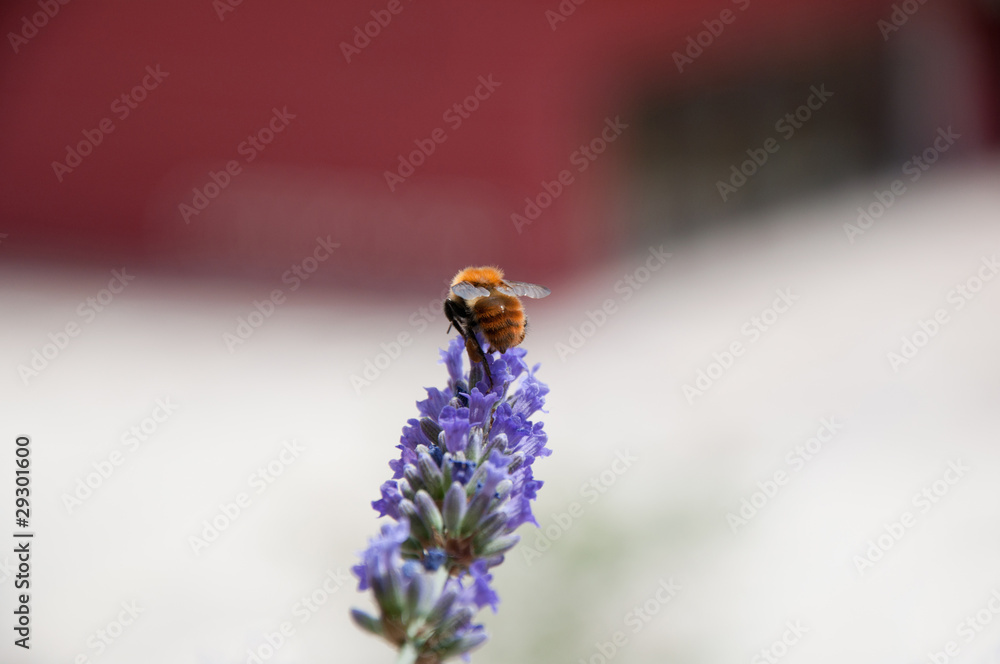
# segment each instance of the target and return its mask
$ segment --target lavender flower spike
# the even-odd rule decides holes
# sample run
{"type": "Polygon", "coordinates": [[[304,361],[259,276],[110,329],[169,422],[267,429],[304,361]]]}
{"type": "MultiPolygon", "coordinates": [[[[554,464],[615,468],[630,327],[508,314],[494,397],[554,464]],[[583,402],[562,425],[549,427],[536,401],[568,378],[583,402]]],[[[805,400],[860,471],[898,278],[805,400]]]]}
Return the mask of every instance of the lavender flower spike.
{"type": "Polygon", "coordinates": [[[401,456],[389,464],[394,476],[380,487],[381,498],[371,504],[378,513],[391,519],[362,554],[362,562],[354,568],[361,590],[371,590],[378,609],[378,617],[356,609],[351,614],[361,628],[383,638],[399,650],[398,664],[438,664],[457,655],[465,657],[487,639],[482,625],[472,623],[477,612],[487,605],[495,612],[500,599],[491,586],[490,568],[503,562],[505,554],[519,541],[514,532],[524,522],[537,524],[530,507],[542,483],[532,476],[535,459],[550,455],[542,423],[527,419],[542,408],[548,390],[524,361],[525,351],[519,347],[485,359],[494,382],[489,387],[479,362],[463,373],[464,341],[457,337],[441,355],[450,375],[446,389],[427,388],[427,399],[416,403],[421,417],[407,421],[398,447],[401,456]]]}

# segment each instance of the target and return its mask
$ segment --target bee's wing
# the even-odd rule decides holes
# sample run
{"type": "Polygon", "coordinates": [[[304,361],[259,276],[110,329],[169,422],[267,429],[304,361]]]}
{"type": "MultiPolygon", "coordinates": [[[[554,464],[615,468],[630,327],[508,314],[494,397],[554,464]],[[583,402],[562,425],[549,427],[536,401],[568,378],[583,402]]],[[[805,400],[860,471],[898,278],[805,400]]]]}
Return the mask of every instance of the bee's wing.
{"type": "Polygon", "coordinates": [[[498,291],[505,294],[510,295],[522,296],[532,298],[543,298],[547,296],[551,293],[550,289],[537,285],[523,282],[511,281],[505,281],[504,284],[497,287],[498,291]]]}
{"type": "Polygon", "coordinates": [[[476,286],[470,282],[462,281],[452,286],[451,291],[456,295],[463,298],[468,299],[487,296],[489,295],[489,290],[485,288],[476,286]]]}

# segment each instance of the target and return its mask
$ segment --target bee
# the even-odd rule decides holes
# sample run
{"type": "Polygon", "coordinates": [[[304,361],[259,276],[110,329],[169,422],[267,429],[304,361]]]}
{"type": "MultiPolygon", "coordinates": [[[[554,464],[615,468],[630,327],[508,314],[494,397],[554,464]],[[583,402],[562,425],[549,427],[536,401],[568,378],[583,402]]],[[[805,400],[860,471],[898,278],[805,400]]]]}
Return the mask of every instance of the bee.
{"type": "Polygon", "coordinates": [[[551,292],[548,288],[528,283],[506,280],[500,268],[487,266],[483,267],[469,267],[459,271],[452,281],[449,294],[444,303],[444,312],[450,323],[448,332],[453,325],[465,340],[466,349],[471,362],[480,362],[492,387],[493,381],[484,358],[484,353],[476,333],[481,331],[488,343],[488,352],[503,352],[521,343],[526,333],[527,319],[519,297],[542,298],[548,296],[551,292]]]}

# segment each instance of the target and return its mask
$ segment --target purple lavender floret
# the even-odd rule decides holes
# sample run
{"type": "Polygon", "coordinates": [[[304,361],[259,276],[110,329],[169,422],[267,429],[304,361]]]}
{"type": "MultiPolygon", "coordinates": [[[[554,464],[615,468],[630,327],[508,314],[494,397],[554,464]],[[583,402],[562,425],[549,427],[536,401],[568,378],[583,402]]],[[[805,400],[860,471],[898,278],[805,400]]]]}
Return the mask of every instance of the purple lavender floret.
{"type": "Polygon", "coordinates": [[[427,388],[427,398],[416,403],[420,418],[408,420],[400,438],[399,457],[388,464],[394,475],[380,487],[381,498],[371,503],[375,511],[391,520],[371,542],[354,570],[359,579],[359,590],[372,590],[381,615],[377,618],[356,610],[352,614],[360,626],[400,647],[400,663],[437,664],[453,656],[464,655],[487,639],[481,625],[471,623],[476,612],[488,605],[495,613],[499,602],[489,572],[520,539],[513,532],[524,523],[537,523],[530,507],[543,483],[533,478],[535,459],[550,455],[542,423],[529,419],[543,408],[548,387],[534,376],[539,367],[529,368],[524,359],[526,351],[518,347],[485,359],[494,381],[491,387],[480,363],[463,372],[464,341],[456,337],[441,354],[450,378],[445,389],[427,388]]]}
{"type": "Polygon", "coordinates": [[[492,591],[481,587],[481,575],[473,574],[468,582],[449,576],[443,569],[432,572],[423,570],[419,564],[403,557],[401,545],[409,536],[409,524],[404,520],[384,527],[380,535],[372,539],[359,564],[352,569],[360,580],[359,590],[371,589],[380,610],[379,618],[358,609],[352,609],[351,616],[360,627],[391,642],[400,649],[399,661],[414,664],[436,664],[456,655],[464,655],[487,640],[482,625],[472,623],[475,613],[492,591]]]}
{"type": "MultiPolygon", "coordinates": [[[[536,458],[550,455],[542,423],[532,423],[528,418],[542,410],[548,387],[534,376],[537,366],[530,370],[524,361],[525,349],[515,347],[495,359],[491,356],[486,357],[497,384],[489,391],[483,381],[469,392],[462,390],[468,383],[468,374],[461,373],[464,350],[462,338],[454,338],[446,350],[441,351],[442,361],[448,368],[450,379],[445,389],[427,388],[428,399],[416,403],[426,422],[415,419],[409,420],[397,447],[401,452],[399,458],[389,462],[394,477],[382,486],[382,499],[372,503],[379,515],[399,519],[397,505],[403,498],[396,481],[403,478],[405,466],[417,464],[417,446],[424,445],[439,455],[443,449],[452,454],[465,451],[470,430],[477,430],[488,442],[499,434],[506,435],[506,445],[499,450],[520,466],[512,475],[517,490],[511,494],[510,500],[519,504],[518,519],[511,523],[511,531],[523,522],[536,523],[529,507],[541,483],[532,479],[531,467],[536,458]],[[456,399],[466,398],[468,407],[456,407],[456,399]],[[485,436],[485,427],[493,416],[489,436],[485,436]],[[510,391],[510,382],[522,377],[521,381],[510,391]],[[437,431],[437,437],[432,440],[429,434],[437,431]]],[[[443,461],[440,457],[435,459],[440,467],[443,461]]]]}

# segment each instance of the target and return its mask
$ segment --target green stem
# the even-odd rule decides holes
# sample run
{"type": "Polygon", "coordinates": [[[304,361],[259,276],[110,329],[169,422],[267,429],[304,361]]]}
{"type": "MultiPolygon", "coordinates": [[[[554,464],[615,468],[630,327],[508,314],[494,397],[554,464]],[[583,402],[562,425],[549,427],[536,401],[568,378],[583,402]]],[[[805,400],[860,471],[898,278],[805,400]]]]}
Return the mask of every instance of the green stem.
{"type": "Polygon", "coordinates": [[[415,646],[412,642],[408,641],[403,644],[403,645],[399,653],[396,664],[415,664],[418,657],[418,653],[415,646]]]}

